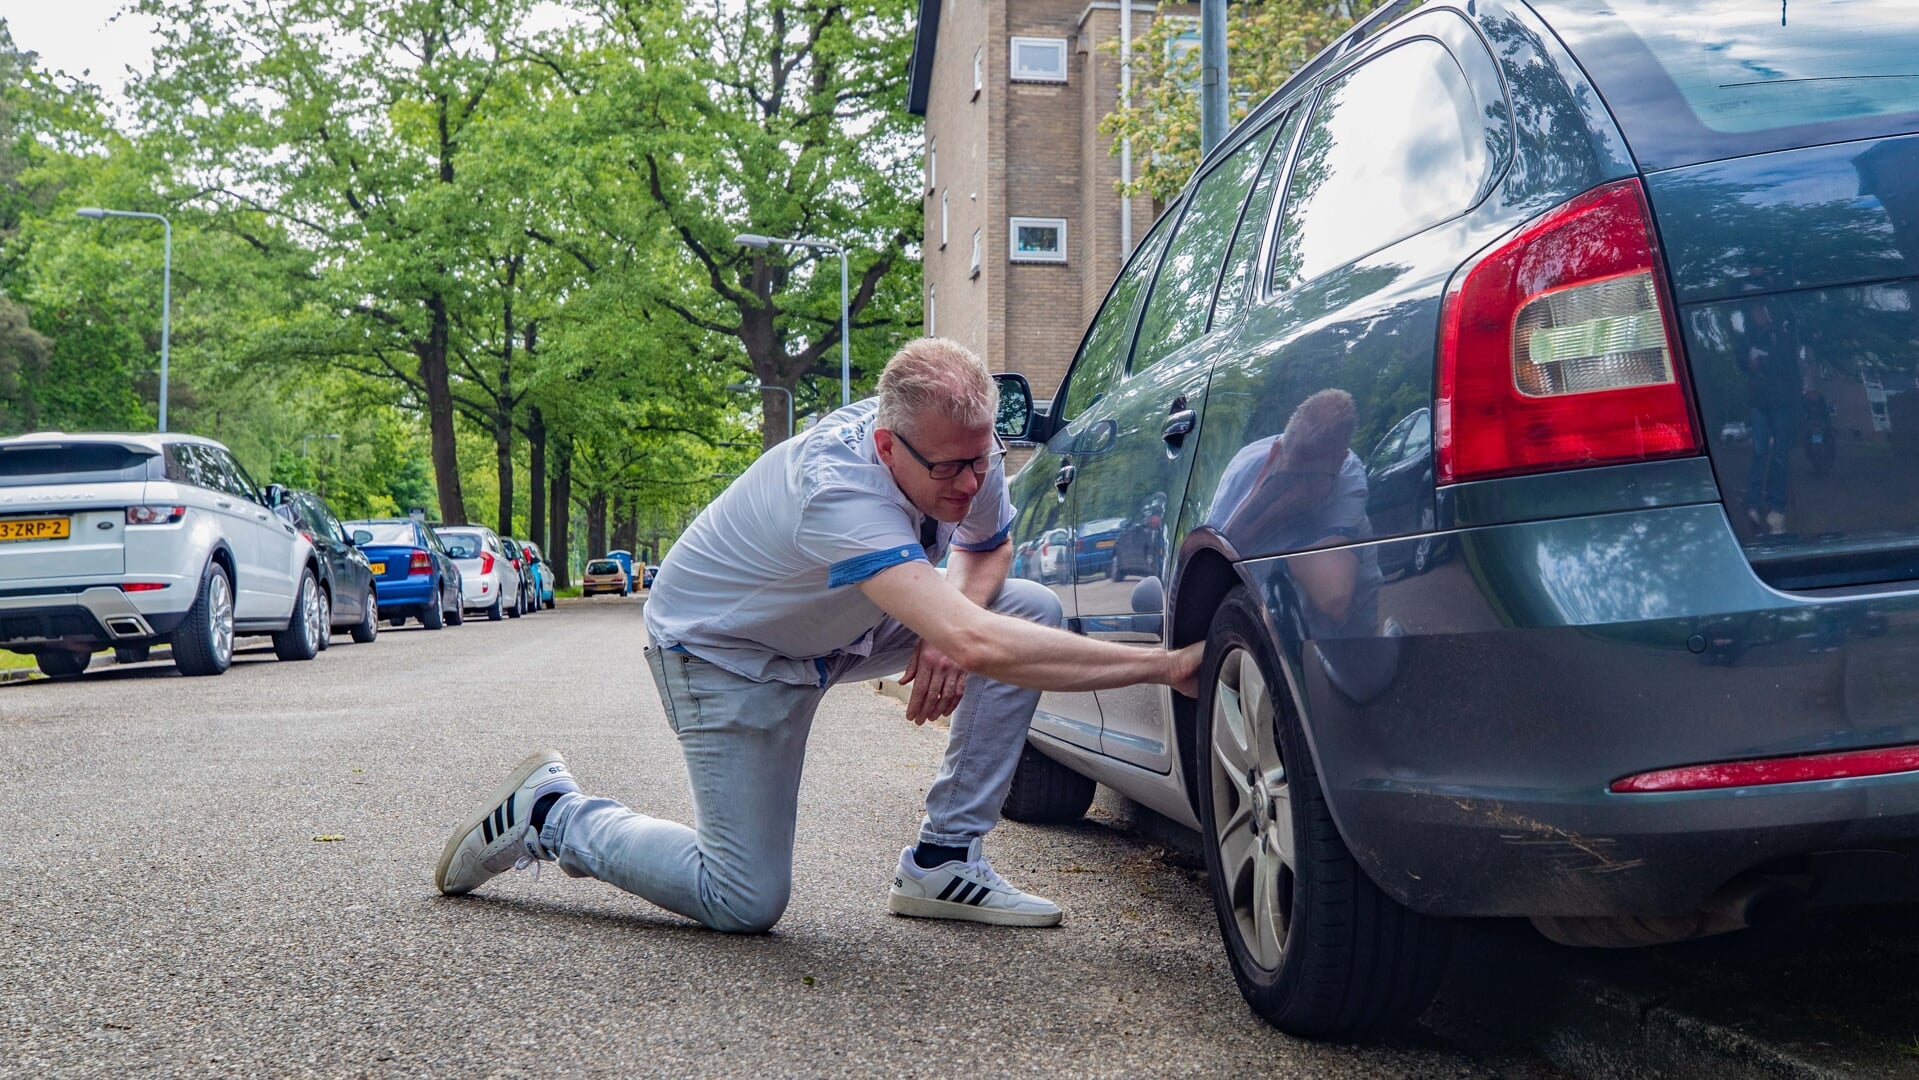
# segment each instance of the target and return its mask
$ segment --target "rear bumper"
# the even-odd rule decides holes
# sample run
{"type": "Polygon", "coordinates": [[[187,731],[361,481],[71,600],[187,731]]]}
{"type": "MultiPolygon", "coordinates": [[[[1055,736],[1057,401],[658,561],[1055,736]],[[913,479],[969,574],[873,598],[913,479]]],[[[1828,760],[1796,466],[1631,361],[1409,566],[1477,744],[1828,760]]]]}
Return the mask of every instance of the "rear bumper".
{"type": "Polygon", "coordinates": [[[497,574],[471,574],[464,577],[462,587],[462,603],[467,608],[489,608],[496,602],[501,602],[503,582],[497,574]]]}
{"type": "MultiPolygon", "coordinates": [[[[1386,583],[1378,590],[1378,637],[1312,637],[1284,557],[1244,564],[1299,679],[1316,763],[1341,833],[1380,887],[1416,910],[1445,915],[1597,915],[1687,912],[1735,877],[1759,869],[1799,871],[1841,853],[1876,852],[1902,868],[1919,849],[1919,773],[1681,793],[1613,794],[1608,785],[1624,776],[1673,766],[1919,743],[1919,587],[1843,597],[1780,593],[1754,577],[1722,508],[1714,503],[1458,531],[1438,550],[1431,571],[1386,583]]],[[[1919,874],[1883,874],[1890,899],[1919,895],[1919,874]]],[[[1393,548],[1407,540],[1378,545],[1384,565],[1411,565],[1393,548]]]]}
{"type": "Polygon", "coordinates": [[[434,581],[430,576],[422,576],[399,578],[390,581],[376,579],[375,586],[380,607],[384,611],[417,606],[425,606],[435,600],[434,581]]]}
{"type": "Polygon", "coordinates": [[[136,643],[170,635],[184,620],[187,611],[142,610],[128,594],[114,587],[96,586],[71,592],[0,597],[0,648],[27,650],[47,645],[95,647],[113,643],[136,643]]]}

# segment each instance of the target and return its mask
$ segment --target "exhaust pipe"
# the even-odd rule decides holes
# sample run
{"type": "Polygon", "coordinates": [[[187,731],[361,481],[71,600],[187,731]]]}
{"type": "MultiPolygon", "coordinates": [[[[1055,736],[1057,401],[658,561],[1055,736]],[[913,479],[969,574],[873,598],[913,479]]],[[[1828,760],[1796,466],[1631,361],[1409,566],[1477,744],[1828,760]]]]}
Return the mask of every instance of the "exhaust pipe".
{"type": "Polygon", "coordinates": [[[1636,948],[1673,943],[1784,922],[1804,912],[1812,885],[1810,877],[1757,874],[1738,878],[1711,896],[1696,912],[1678,915],[1577,916],[1573,917],[1533,916],[1531,922],[1542,935],[1561,945],[1592,948],[1636,948]]]}
{"type": "Polygon", "coordinates": [[[110,634],[115,638],[144,637],[153,635],[150,626],[137,616],[116,616],[106,619],[106,626],[110,634]]]}

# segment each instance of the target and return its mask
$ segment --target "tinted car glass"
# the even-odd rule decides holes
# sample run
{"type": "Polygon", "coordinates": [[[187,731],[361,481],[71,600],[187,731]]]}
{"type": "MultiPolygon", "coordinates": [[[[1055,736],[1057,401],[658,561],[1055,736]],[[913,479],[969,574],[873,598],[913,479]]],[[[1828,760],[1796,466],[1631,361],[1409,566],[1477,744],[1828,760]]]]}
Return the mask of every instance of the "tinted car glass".
{"type": "Polygon", "coordinates": [[[114,445],[82,444],[78,445],[31,445],[0,448],[0,486],[12,486],[129,481],[139,481],[147,478],[148,465],[154,454],[114,445]]]}
{"type": "Polygon", "coordinates": [[[1270,288],[1280,290],[1345,264],[1471,208],[1486,188],[1495,159],[1481,111],[1464,73],[1448,50],[1433,39],[1417,39],[1392,49],[1329,82],[1315,106],[1288,183],[1283,226],[1275,249],[1270,288]]]}
{"type": "Polygon", "coordinates": [[[485,546],[481,534],[471,533],[456,533],[440,532],[439,536],[448,554],[457,559],[467,559],[478,558],[485,546]]]}
{"type": "Polygon", "coordinates": [[[617,562],[609,561],[594,561],[586,566],[586,573],[596,575],[612,574],[622,572],[622,567],[617,562]]]}
{"type": "Polygon", "coordinates": [[[1104,392],[1110,383],[1116,366],[1131,342],[1136,300],[1143,284],[1151,276],[1175,213],[1166,213],[1139,246],[1133,259],[1120,275],[1087,333],[1078,356],[1071,369],[1061,419],[1073,420],[1104,392]]]}
{"type": "Polygon", "coordinates": [[[403,544],[414,545],[419,542],[412,524],[399,522],[354,522],[352,527],[355,532],[364,531],[371,537],[366,543],[383,544],[403,544]]]}
{"type": "Polygon", "coordinates": [[[1909,0],[1862,0],[1794,5],[1791,10],[1746,0],[1546,0],[1535,5],[1574,52],[1609,106],[1637,160],[1646,168],[1656,169],[1795,147],[1909,132],[1919,128],[1919,9],[1909,0]]]}
{"type": "Polygon", "coordinates": [[[1271,126],[1250,138],[1199,181],[1182,220],[1170,240],[1145,309],[1130,369],[1139,372],[1204,333],[1223,260],[1242,208],[1273,137],[1271,126]]]}
{"type": "Polygon", "coordinates": [[[1294,108],[1284,121],[1240,220],[1232,247],[1226,262],[1212,318],[1212,325],[1223,325],[1245,307],[1248,295],[1248,283],[1252,280],[1275,189],[1290,153],[1291,145],[1303,112],[1294,108]]]}

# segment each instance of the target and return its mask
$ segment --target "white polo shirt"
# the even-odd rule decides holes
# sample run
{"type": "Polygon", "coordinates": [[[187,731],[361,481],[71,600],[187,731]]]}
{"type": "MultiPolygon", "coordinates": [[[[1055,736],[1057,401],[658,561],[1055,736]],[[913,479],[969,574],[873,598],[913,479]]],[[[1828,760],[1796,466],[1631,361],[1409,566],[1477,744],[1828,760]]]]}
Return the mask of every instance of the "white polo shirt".
{"type": "Polygon", "coordinates": [[[750,680],[821,686],[834,656],[870,653],[873,632],[885,616],[856,585],[890,567],[917,560],[938,563],[950,544],[971,551],[989,551],[1006,542],[1013,515],[1002,464],[985,476],[964,520],[957,525],[939,523],[931,547],[921,545],[922,514],[905,497],[878,456],[873,436],[878,399],[866,399],[835,412],[808,431],[769,450],[698,516],[660,565],[643,616],[654,646],[681,649],[750,680]]]}

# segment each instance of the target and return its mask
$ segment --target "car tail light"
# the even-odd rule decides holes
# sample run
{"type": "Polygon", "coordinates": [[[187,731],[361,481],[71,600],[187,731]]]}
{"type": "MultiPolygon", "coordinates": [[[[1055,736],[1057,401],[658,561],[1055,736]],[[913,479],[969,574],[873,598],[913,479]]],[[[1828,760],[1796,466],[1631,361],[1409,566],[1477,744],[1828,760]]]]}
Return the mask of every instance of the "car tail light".
{"type": "Polygon", "coordinates": [[[158,582],[124,582],[118,587],[125,592],[139,592],[156,591],[168,587],[166,583],[158,582]]]}
{"type": "Polygon", "coordinates": [[[1614,793],[1640,793],[1703,790],[1864,777],[1919,771],[1919,746],[1905,746],[1794,757],[1735,761],[1657,770],[1622,778],[1609,785],[1614,793]]]}
{"type": "Polygon", "coordinates": [[[431,562],[430,557],[425,551],[414,551],[410,557],[408,571],[409,576],[431,573],[431,562]]]}
{"type": "Polygon", "coordinates": [[[481,571],[482,575],[491,573],[494,567],[495,557],[489,552],[481,552],[481,571]]]}
{"type": "Polygon", "coordinates": [[[1462,269],[1447,292],[1442,321],[1436,432],[1436,480],[1444,483],[1688,455],[1700,452],[1676,324],[1647,204],[1637,179],[1601,186],[1547,213],[1462,269]]]}
{"type": "Polygon", "coordinates": [[[182,519],[187,509],[183,506],[151,505],[127,506],[125,513],[126,524],[133,525],[164,524],[176,523],[182,519]]]}

